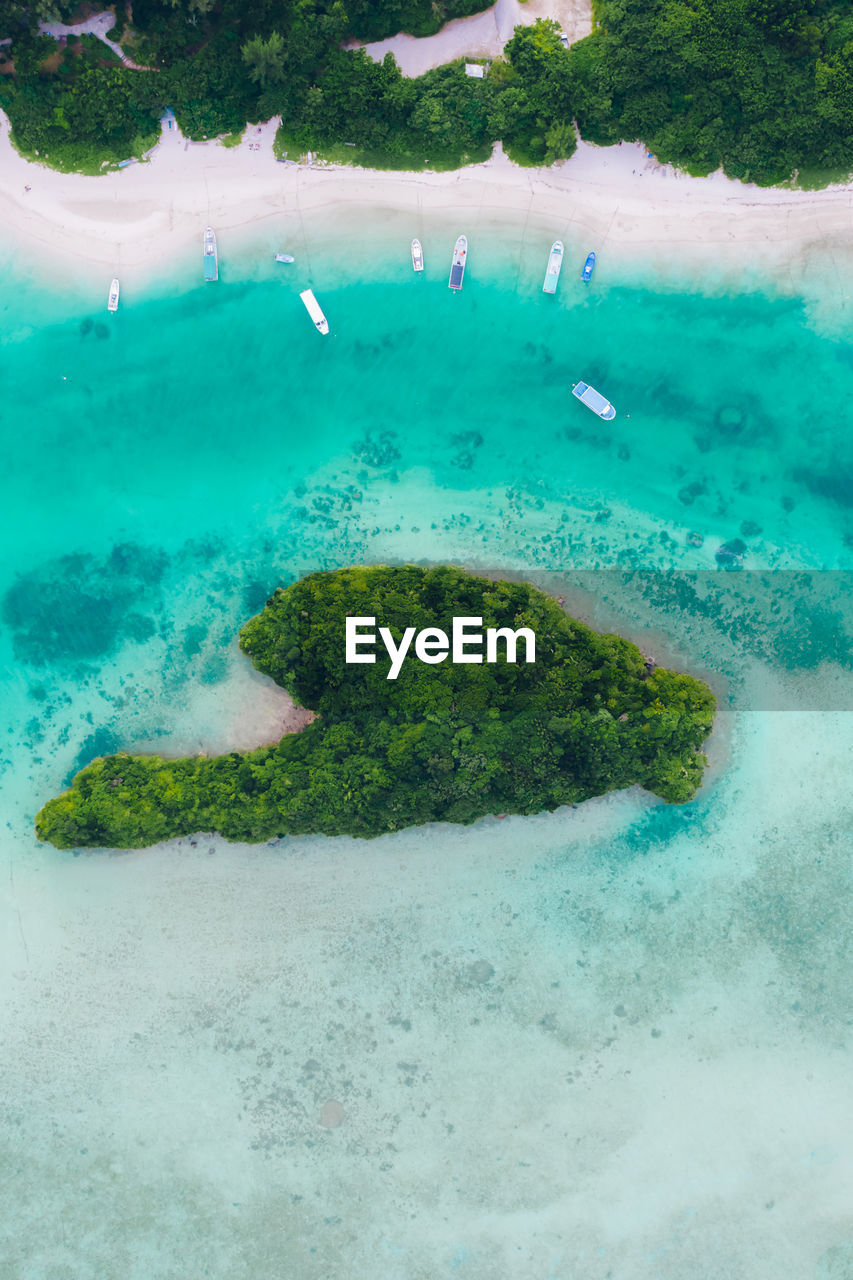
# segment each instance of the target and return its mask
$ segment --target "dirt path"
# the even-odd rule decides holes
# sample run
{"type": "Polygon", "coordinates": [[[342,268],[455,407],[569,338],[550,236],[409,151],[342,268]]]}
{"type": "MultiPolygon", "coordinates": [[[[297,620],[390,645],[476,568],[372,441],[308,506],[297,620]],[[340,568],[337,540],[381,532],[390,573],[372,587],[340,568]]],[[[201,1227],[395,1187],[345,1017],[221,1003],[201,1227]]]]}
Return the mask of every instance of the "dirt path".
{"type": "MultiPolygon", "coordinates": [[[[518,25],[532,25],[538,18],[553,18],[572,44],[592,31],[592,13],[590,0],[527,0],[526,4],[518,0],[498,0],[492,8],[476,15],[450,22],[441,31],[430,37],[418,38],[403,34],[363,46],[374,61],[381,62],[388,51],[393,53],[404,75],[412,77],[464,56],[493,58],[498,56],[518,25]]],[[[351,42],[347,48],[359,47],[359,42],[351,42]]]]}
{"type": "Polygon", "coordinates": [[[87,34],[93,35],[101,41],[117,55],[124,66],[132,69],[145,70],[151,69],[134,63],[123,51],[117,43],[107,38],[106,34],[115,24],[115,16],[112,11],[108,10],[99,13],[80,23],[73,25],[57,23],[39,23],[39,32],[57,39],[64,37],[77,37],[87,34]]]}

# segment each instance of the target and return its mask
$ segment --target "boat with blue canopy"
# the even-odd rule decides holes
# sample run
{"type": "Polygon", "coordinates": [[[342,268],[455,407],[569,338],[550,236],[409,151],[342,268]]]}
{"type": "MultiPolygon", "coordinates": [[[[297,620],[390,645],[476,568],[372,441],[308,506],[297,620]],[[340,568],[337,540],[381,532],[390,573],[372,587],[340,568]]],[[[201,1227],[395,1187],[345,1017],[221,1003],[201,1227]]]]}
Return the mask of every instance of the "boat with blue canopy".
{"type": "Polygon", "coordinates": [[[595,266],[596,256],[594,250],[587,255],[584,267],[581,274],[581,278],[584,282],[588,282],[591,278],[595,266]]]}
{"type": "Polygon", "coordinates": [[[462,289],[466,263],[468,242],[466,236],[460,235],[456,241],[449,280],[449,289],[458,291],[462,289]]]}
{"type": "Polygon", "coordinates": [[[588,408],[604,420],[612,420],[616,415],[616,410],[607,399],[587,383],[580,381],[572,386],[572,394],[577,398],[588,408]]]}
{"type": "Polygon", "coordinates": [[[211,227],[207,227],[204,232],[203,247],[204,278],[206,282],[218,281],[218,257],[216,237],[214,231],[211,227]]]}

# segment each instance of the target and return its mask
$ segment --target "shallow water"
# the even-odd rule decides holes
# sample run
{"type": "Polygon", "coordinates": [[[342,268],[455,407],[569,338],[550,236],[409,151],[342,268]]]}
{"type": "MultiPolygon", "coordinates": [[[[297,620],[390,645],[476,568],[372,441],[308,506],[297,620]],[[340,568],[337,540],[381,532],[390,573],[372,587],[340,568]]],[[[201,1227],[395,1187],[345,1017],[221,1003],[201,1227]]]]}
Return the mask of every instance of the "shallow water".
{"type": "Polygon", "coordinates": [[[445,288],[452,238],[440,227],[419,230],[428,262],[424,280],[408,274],[406,242],[326,255],[309,227],[293,237],[300,274],[224,250],[221,283],[197,286],[196,259],[109,318],[95,289],[58,297],[32,276],[6,295],[0,364],[4,380],[2,630],[4,932],[5,1182],[16,1227],[3,1277],[300,1276],[493,1277],[848,1276],[853,1247],[849,1083],[850,576],[853,539],[851,445],[843,413],[853,382],[846,344],[813,324],[814,308],[771,284],[734,297],[693,274],[689,290],[621,276],[604,254],[591,289],[575,279],[587,249],[573,244],[556,299],[539,292],[549,244],[469,232],[472,259],[461,296],[445,288]],[[208,836],[130,855],[61,854],[33,839],[32,815],[88,758],[123,747],[213,751],[270,725],[270,691],[235,652],[235,631],[277,585],[316,567],[402,559],[454,561],[533,578],[597,625],[622,630],[660,659],[707,675],[722,701],[708,784],[693,804],[672,809],[632,791],[549,816],[411,831],[370,843],[304,838],[251,849],[208,836]],[[600,387],[619,412],[602,424],[567,395],[578,377],[600,387]],[[311,282],[335,336],[315,335],[296,295],[311,282]],[[718,568],[716,548],[735,537],[747,544],[742,573],[718,568]]]}

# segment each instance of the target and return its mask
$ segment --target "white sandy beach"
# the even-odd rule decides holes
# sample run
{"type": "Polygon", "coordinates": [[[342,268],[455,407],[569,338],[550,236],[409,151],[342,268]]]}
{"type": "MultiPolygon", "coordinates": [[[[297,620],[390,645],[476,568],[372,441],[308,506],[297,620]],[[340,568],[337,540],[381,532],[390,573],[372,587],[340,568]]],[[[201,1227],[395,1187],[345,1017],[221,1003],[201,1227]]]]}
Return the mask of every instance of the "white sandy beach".
{"type": "MultiPolygon", "coordinates": [[[[853,182],[816,192],[758,188],[716,175],[695,179],[656,162],[639,143],[601,149],[581,142],[573,159],[547,169],[522,169],[509,162],[498,144],[490,161],[449,173],[371,171],[354,167],[277,163],[272,150],[278,119],[247,130],[239,147],[225,148],[218,142],[191,143],[164,121],[161,140],[148,161],[97,178],[62,174],[24,160],[11,145],[9,119],[0,111],[0,220],[6,243],[39,261],[49,258],[98,279],[106,271],[140,283],[195,241],[204,225],[212,222],[218,231],[234,231],[279,215],[341,214],[350,234],[353,217],[366,225],[378,209],[423,215],[475,214],[490,223],[523,222],[568,237],[572,230],[598,248],[651,256],[664,265],[672,249],[704,251],[742,261],[772,270],[780,282],[799,290],[810,273],[813,249],[830,250],[836,274],[853,262],[848,244],[853,182]]],[[[498,0],[491,9],[447,24],[433,36],[417,39],[405,34],[364,46],[376,61],[392,52],[405,75],[412,76],[461,57],[497,57],[517,26],[548,18],[556,20],[570,44],[590,33],[594,19],[587,0],[498,0]]],[[[105,10],[72,27],[42,24],[42,30],[60,37],[88,30],[121,53],[105,36],[114,16],[105,10]]]]}
{"type": "Polygon", "coordinates": [[[166,132],[149,161],[98,177],[63,174],[21,159],[10,142],[7,118],[0,129],[0,219],[6,242],[35,261],[55,260],[95,278],[117,274],[142,282],[198,240],[205,223],[230,232],[277,216],[342,215],[349,235],[354,218],[366,227],[376,209],[504,223],[517,219],[564,235],[574,232],[599,249],[651,254],[664,263],[673,250],[702,249],[720,257],[734,248],[756,265],[779,269],[794,289],[801,285],[813,248],[831,249],[837,269],[849,258],[853,184],[812,192],[756,188],[717,175],[694,179],[654,162],[638,144],[599,148],[581,142],[573,159],[548,169],[523,169],[512,164],[497,146],[489,162],[448,173],[370,171],[358,168],[276,163],[272,150],[277,120],[249,130],[238,148],[188,142],[176,131],[166,132]]]}

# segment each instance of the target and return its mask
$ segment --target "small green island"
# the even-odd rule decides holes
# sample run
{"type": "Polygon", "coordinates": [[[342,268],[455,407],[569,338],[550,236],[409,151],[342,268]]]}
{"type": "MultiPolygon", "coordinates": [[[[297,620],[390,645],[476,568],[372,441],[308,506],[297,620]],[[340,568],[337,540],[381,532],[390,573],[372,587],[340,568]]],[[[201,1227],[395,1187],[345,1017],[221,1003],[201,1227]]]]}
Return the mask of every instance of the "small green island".
{"type": "Polygon", "coordinates": [[[379,566],[314,573],[277,592],[241,632],[239,645],[257,667],[317,716],[305,729],[254,751],[176,759],[120,753],[95,760],[76,775],[69,790],[48,802],[36,817],[37,835],[57,847],[136,848],[201,831],[215,831],[234,841],[258,842],[296,833],[369,837],[434,821],[469,823],[489,814],[530,814],[575,803],[635,784],[674,804],[694,797],[708,761],[700,749],[714,722],[715,698],[706,684],[688,675],[653,666],[635,645],[616,635],[601,635],[565,614],[557,602],[529,584],[478,577],[454,567],[379,566]],[[390,679],[391,659],[380,643],[373,662],[346,662],[346,618],[375,618],[399,644],[407,628],[452,630],[454,617],[482,619],[483,627],[535,633],[536,661],[509,661],[510,645],[499,648],[496,659],[482,663],[407,659],[390,679]]]}

